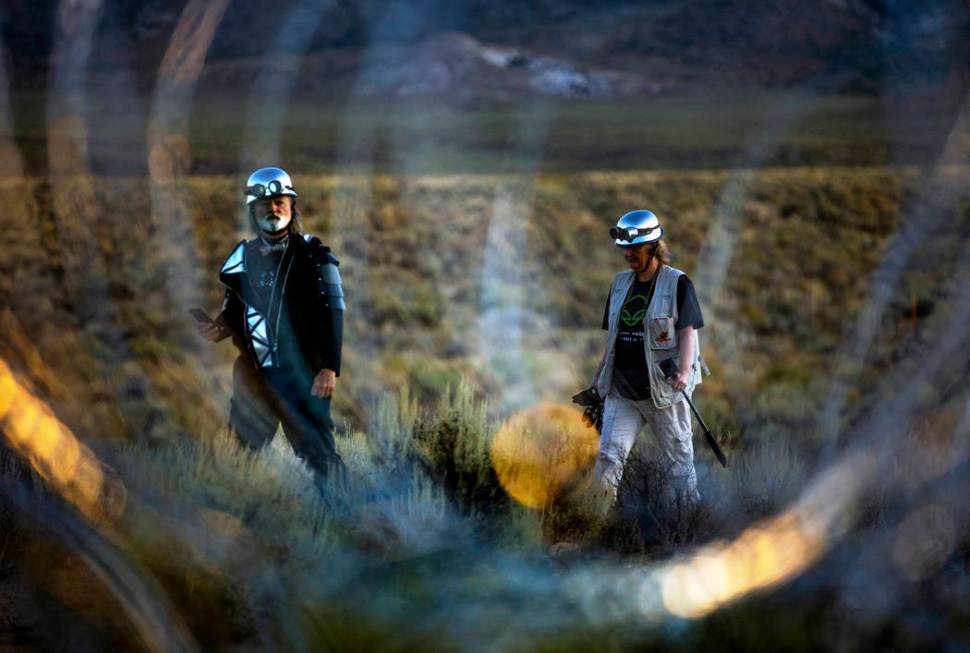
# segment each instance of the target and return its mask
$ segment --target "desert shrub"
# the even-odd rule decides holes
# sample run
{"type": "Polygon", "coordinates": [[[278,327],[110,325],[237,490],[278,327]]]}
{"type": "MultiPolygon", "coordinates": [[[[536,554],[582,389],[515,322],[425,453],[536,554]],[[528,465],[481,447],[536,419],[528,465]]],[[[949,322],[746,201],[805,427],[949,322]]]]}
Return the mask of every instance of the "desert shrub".
{"type": "Polygon", "coordinates": [[[540,521],[542,542],[546,544],[553,555],[567,554],[573,549],[579,550],[598,551],[620,554],[637,551],[630,520],[628,515],[618,516],[615,511],[607,515],[609,508],[607,495],[596,491],[592,483],[592,470],[588,470],[587,491],[579,495],[569,495],[560,498],[537,514],[540,521]]]}
{"type": "Polygon", "coordinates": [[[495,427],[488,421],[486,404],[475,399],[472,387],[463,381],[456,388],[447,390],[435,409],[424,413],[415,428],[415,445],[421,451],[428,472],[442,484],[449,496],[465,512],[488,514],[500,511],[509,504],[492,466],[489,453],[495,427]]]}
{"type": "Polygon", "coordinates": [[[418,412],[417,402],[413,400],[407,386],[402,386],[397,396],[387,394],[381,398],[371,413],[371,421],[367,431],[368,455],[360,460],[360,467],[356,470],[358,477],[367,474],[378,476],[407,476],[410,472],[414,457],[413,443],[418,412]]]}
{"type": "Polygon", "coordinates": [[[785,435],[775,433],[773,438],[766,438],[750,445],[742,454],[733,457],[726,487],[728,501],[725,507],[735,515],[734,519],[740,522],[751,521],[772,514],[790,501],[802,488],[808,477],[808,465],[803,452],[791,444],[785,435]]]}
{"type": "MultiPolygon", "coordinates": [[[[299,538],[288,543],[290,549],[310,551],[315,555],[322,553],[327,545],[328,517],[326,504],[316,491],[309,471],[292,453],[285,441],[278,437],[272,446],[261,452],[253,452],[239,445],[224,430],[204,441],[182,440],[178,442],[149,446],[140,444],[126,447],[113,457],[119,472],[132,491],[154,504],[167,507],[177,513],[199,509],[210,515],[225,514],[228,523],[260,533],[272,533],[285,538],[299,538]]],[[[144,524],[149,533],[152,529],[152,524],[144,524]]]]}
{"type": "Polygon", "coordinates": [[[391,386],[407,387],[411,389],[417,399],[424,405],[433,405],[453,387],[459,386],[464,375],[472,371],[464,359],[442,359],[416,352],[387,355],[383,362],[383,372],[391,386]]]}

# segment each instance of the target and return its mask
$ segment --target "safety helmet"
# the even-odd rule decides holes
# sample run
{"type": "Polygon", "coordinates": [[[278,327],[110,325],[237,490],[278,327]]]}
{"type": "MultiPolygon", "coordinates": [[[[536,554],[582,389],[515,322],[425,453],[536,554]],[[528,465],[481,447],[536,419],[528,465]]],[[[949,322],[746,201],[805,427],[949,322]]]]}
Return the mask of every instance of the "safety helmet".
{"type": "Polygon", "coordinates": [[[664,232],[656,215],[649,210],[635,210],[627,213],[620,218],[615,226],[610,229],[610,236],[615,239],[615,245],[619,247],[629,247],[645,243],[650,243],[658,241],[663,237],[664,232]]]}
{"type": "Polygon", "coordinates": [[[294,189],[290,176],[283,169],[276,167],[264,167],[253,172],[248,178],[245,190],[247,206],[258,199],[282,195],[286,195],[296,198],[297,194],[294,189]]]}

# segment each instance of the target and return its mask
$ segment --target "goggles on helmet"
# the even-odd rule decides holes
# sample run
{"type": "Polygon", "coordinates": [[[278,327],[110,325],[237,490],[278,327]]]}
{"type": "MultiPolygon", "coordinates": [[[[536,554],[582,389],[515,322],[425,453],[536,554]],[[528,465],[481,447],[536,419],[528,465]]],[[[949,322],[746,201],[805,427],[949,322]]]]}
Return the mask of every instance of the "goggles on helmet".
{"type": "Polygon", "coordinates": [[[619,227],[615,226],[610,229],[609,236],[615,240],[631,242],[637,237],[646,236],[661,227],[658,225],[647,228],[641,228],[619,227]]]}
{"type": "Polygon", "coordinates": [[[266,184],[259,183],[246,187],[245,194],[254,196],[257,199],[270,196],[283,195],[285,190],[296,192],[293,187],[289,185],[284,186],[279,180],[274,179],[266,184]]]}

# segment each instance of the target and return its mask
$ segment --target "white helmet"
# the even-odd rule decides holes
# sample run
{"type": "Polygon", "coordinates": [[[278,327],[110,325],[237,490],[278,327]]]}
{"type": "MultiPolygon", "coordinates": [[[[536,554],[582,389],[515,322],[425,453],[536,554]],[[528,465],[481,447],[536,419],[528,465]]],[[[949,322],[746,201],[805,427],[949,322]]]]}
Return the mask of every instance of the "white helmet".
{"type": "Polygon", "coordinates": [[[623,215],[618,221],[616,225],[610,229],[610,236],[615,239],[615,245],[619,247],[629,247],[645,243],[650,243],[658,241],[663,237],[664,232],[656,215],[649,210],[634,210],[623,215]]]}
{"type": "Polygon", "coordinates": [[[297,194],[294,189],[290,176],[283,169],[276,167],[265,167],[254,171],[248,178],[245,191],[247,205],[261,198],[284,195],[296,198],[297,194]]]}

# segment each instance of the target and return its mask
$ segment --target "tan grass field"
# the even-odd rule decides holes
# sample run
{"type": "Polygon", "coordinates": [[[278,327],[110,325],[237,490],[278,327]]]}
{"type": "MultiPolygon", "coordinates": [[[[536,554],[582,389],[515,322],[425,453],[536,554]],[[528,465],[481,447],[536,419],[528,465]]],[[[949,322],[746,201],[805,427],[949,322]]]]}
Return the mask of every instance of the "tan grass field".
{"type": "MultiPolygon", "coordinates": [[[[588,381],[602,348],[600,321],[610,279],[623,264],[604,232],[616,217],[632,207],[649,207],[662,217],[675,260],[695,280],[707,320],[701,344],[714,372],[699,395],[719,422],[747,425],[766,399],[760,389],[807,388],[825,372],[831,355],[853,323],[873,271],[920,177],[912,170],[847,168],[714,172],[585,173],[542,176],[533,181],[512,176],[479,175],[406,178],[300,177],[300,206],[307,230],[331,245],[340,259],[348,301],[345,368],[337,395],[337,416],[359,426],[366,421],[366,407],[386,390],[409,384],[420,399],[429,401],[465,376],[497,412],[524,402],[507,396],[528,387],[542,401],[563,402],[588,381]],[[714,215],[731,220],[734,243],[723,278],[712,288],[697,261],[719,243],[709,235],[714,215]],[[516,341],[501,342],[506,324],[516,341]]],[[[70,180],[54,186],[34,181],[5,182],[0,189],[7,206],[22,206],[32,226],[4,244],[2,299],[6,357],[21,366],[72,424],[94,437],[164,438],[213,430],[224,420],[231,345],[210,346],[196,337],[186,307],[199,304],[215,315],[222,297],[216,271],[237,240],[249,236],[234,178],[194,176],[183,187],[157,190],[170,202],[153,201],[146,179],[70,180]]],[[[904,314],[913,302],[933,301],[932,279],[909,276],[884,327],[892,344],[916,327],[904,314]]]]}
{"type": "MultiPolygon", "coordinates": [[[[559,174],[530,179],[507,175],[298,177],[304,227],[331,245],[340,260],[347,298],[344,365],[335,400],[339,449],[349,471],[320,497],[283,441],[254,457],[225,436],[232,345],[210,345],[196,336],[187,308],[200,304],[214,315],[222,297],[216,271],[235,242],[249,236],[236,178],[195,176],[182,185],[152,186],[144,178],[0,182],[0,227],[15,236],[0,245],[0,354],[47,424],[62,424],[111,470],[103,484],[118,489],[103,521],[77,524],[50,499],[67,473],[46,478],[4,542],[24,573],[0,576],[0,602],[34,596],[6,619],[29,631],[31,606],[60,625],[56,646],[80,635],[128,649],[155,632],[196,642],[202,649],[258,648],[366,650],[460,650],[503,634],[495,650],[632,649],[671,641],[643,625],[671,618],[647,591],[665,559],[708,542],[718,545],[787,508],[812,476],[812,456],[834,443],[819,441],[825,390],[872,290],[873,276],[917,204],[924,181],[917,170],[876,168],[792,169],[559,174]],[[564,424],[541,424],[544,414],[566,419],[569,396],[587,385],[604,343],[600,322],[611,276],[624,266],[605,233],[619,215],[636,206],[660,215],[677,265],[693,277],[706,315],[701,344],[712,372],[694,397],[727,450],[732,467],[722,471],[696,438],[704,507],[689,515],[666,515],[654,504],[664,478],[649,457],[649,437],[634,451],[616,509],[606,515],[582,490],[591,441],[564,424]],[[585,547],[577,564],[549,561],[544,552],[558,541],[585,547]],[[558,451],[546,460],[534,444],[583,442],[583,452],[558,451]],[[628,603],[589,603],[600,594],[628,603]],[[114,577],[131,581],[119,595],[114,577]],[[61,606],[52,618],[44,600],[61,606]],[[513,445],[494,443],[504,431],[513,445]]],[[[891,292],[841,419],[849,427],[875,402],[888,371],[925,350],[928,326],[944,312],[949,283],[970,227],[970,198],[965,194],[924,241],[891,292]]],[[[702,620],[690,636],[694,645],[749,648],[766,635],[784,648],[809,650],[828,642],[813,624],[830,606],[795,591],[761,595],[702,620]]],[[[900,474],[919,487],[945,475],[959,447],[961,361],[942,364],[937,398],[920,410],[912,432],[935,441],[933,452],[917,449],[900,474]]],[[[858,500],[856,540],[893,551],[895,497],[887,486],[858,500]]],[[[947,556],[965,545],[935,507],[907,527],[947,536],[947,556]]],[[[932,552],[906,563],[929,581],[949,558],[932,552]]],[[[5,459],[0,480],[14,488],[31,483],[26,469],[5,459]]],[[[786,559],[753,577],[775,579],[815,561],[786,559]]],[[[736,540],[765,546],[766,526],[736,540]]]]}

